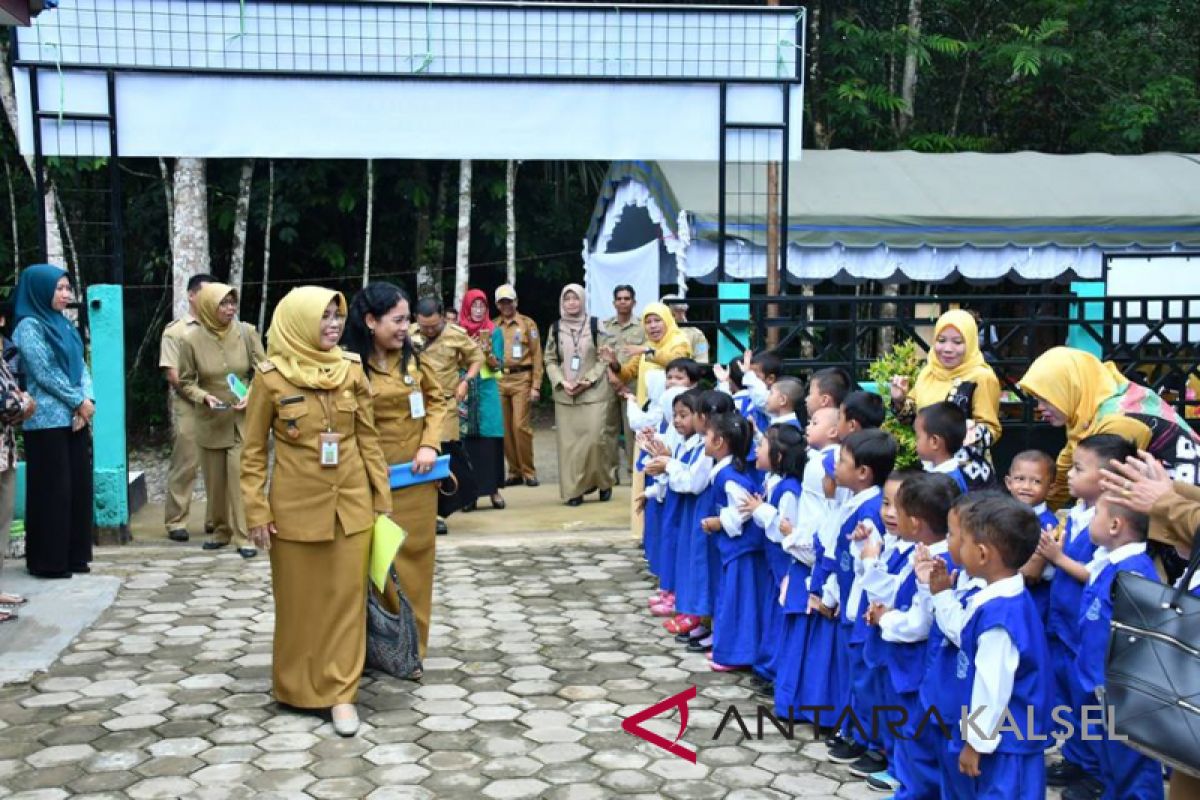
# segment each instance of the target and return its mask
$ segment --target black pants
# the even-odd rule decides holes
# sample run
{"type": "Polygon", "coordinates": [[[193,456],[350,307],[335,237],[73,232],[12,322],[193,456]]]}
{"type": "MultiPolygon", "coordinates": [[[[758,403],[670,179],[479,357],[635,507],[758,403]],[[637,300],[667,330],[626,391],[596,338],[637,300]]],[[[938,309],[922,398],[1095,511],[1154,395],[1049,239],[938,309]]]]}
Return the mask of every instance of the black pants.
{"type": "Polygon", "coordinates": [[[26,463],[26,561],[28,570],[35,574],[60,574],[86,567],[92,559],[93,495],[92,460],[90,430],[72,432],[69,427],[24,431],[24,447],[26,463]]]}

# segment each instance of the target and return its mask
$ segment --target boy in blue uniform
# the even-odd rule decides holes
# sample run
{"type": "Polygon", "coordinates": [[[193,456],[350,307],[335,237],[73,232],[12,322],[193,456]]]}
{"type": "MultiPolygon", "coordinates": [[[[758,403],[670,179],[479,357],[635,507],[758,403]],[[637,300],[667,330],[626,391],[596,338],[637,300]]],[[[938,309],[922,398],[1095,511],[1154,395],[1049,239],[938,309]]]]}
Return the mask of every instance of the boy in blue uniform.
{"type": "MultiPolygon", "coordinates": [[[[894,467],[896,444],[890,435],[877,429],[854,432],[842,442],[835,475],[837,485],[848,490],[852,495],[831,521],[830,530],[837,530],[832,538],[822,537],[818,561],[812,573],[809,603],[809,610],[838,621],[837,631],[830,641],[820,643],[811,635],[807,656],[808,666],[824,664],[852,679],[865,671],[862,655],[863,636],[855,637],[856,609],[851,606],[851,590],[856,574],[855,553],[862,540],[851,542],[860,526],[878,536],[883,529],[881,489],[894,467]]],[[[829,758],[836,763],[854,763],[868,751],[867,732],[859,725],[850,724],[840,735],[829,741],[829,758]]],[[[854,701],[852,696],[832,703],[837,710],[854,701]]],[[[871,716],[868,709],[866,717],[858,720],[869,727],[871,716]]]]}
{"type": "Polygon", "coordinates": [[[935,800],[941,792],[936,749],[944,744],[935,725],[920,725],[925,715],[918,694],[925,672],[929,633],[933,624],[932,600],[926,586],[923,592],[915,569],[918,551],[923,557],[942,557],[949,566],[947,539],[949,509],[961,491],[947,475],[919,473],[908,475],[895,493],[896,530],[900,541],[886,562],[875,557],[875,548],[863,547],[865,570],[863,585],[871,601],[866,622],[874,626],[876,635],[866,641],[865,657],[869,667],[873,661],[882,666],[878,700],[880,705],[898,702],[907,711],[907,720],[893,746],[888,773],[871,775],[867,781],[874,789],[895,790],[897,800],[935,800]]]}
{"type": "Polygon", "coordinates": [[[877,394],[860,390],[848,393],[839,408],[838,435],[841,440],[856,432],[881,427],[886,417],[886,413],[882,398],[877,394]]]}
{"type": "Polygon", "coordinates": [[[1040,534],[1037,518],[1027,506],[1003,495],[982,499],[960,521],[963,542],[959,550],[963,568],[972,576],[984,579],[987,585],[968,601],[965,621],[959,639],[955,687],[959,705],[966,709],[958,762],[961,773],[973,779],[973,796],[979,800],[1044,800],[1046,781],[1043,748],[1050,734],[1052,685],[1044,629],[1019,570],[1037,547],[1040,534]]]}
{"type": "Polygon", "coordinates": [[[947,474],[958,484],[961,491],[965,493],[969,488],[955,456],[962,447],[967,431],[967,417],[955,403],[944,401],[923,407],[917,414],[914,425],[915,447],[917,455],[925,465],[927,471],[947,474]]]}
{"type": "MultiPolygon", "coordinates": [[[[1103,702],[1105,657],[1112,615],[1111,593],[1113,582],[1119,572],[1133,572],[1153,581],[1159,581],[1154,565],[1145,550],[1150,520],[1146,515],[1126,508],[1102,496],[1099,500],[1089,530],[1096,552],[1088,565],[1089,581],[1082,594],[1079,619],[1080,645],[1075,664],[1076,677],[1085,693],[1099,705],[1103,702]]],[[[1103,800],[1160,800],[1164,796],[1161,764],[1117,740],[1106,726],[1105,734],[1099,746],[1103,800]]],[[[1077,793],[1067,792],[1063,797],[1072,800],[1077,793]]]]}
{"type": "MultiPolygon", "coordinates": [[[[1048,507],[1046,500],[1052,484],[1055,467],[1054,462],[1048,454],[1039,450],[1025,450],[1014,456],[1005,479],[1005,486],[1011,496],[1032,508],[1043,531],[1053,531],[1058,525],[1058,518],[1048,507]]],[[[1050,582],[1056,570],[1035,554],[1021,570],[1045,624],[1048,618],[1050,591],[1050,582]]]]}
{"type": "Polygon", "coordinates": [[[810,378],[805,399],[806,414],[809,418],[820,408],[840,408],[846,396],[856,385],[848,371],[839,367],[831,367],[816,371],[810,378]]]}
{"type": "Polygon", "coordinates": [[[798,379],[790,377],[782,377],[775,381],[768,395],[767,404],[768,421],[770,426],[779,425],[790,425],[801,431],[805,430],[799,420],[796,412],[804,398],[804,386],[798,379]]]}
{"type": "MultiPolygon", "coordinates": [[[[1072,710],[1063,715],[1074,728],[1073,735],[1062,740],[1062,760],[1048,769],[1048,785],[1067,786],[1073,800],[1098,797],[1101,792],[1098,730],[1089,730],[1085,739],[1079,707],[1094,704],[1075,678],[1075,662],[1079,649],[1079,611],[1082,593],[1090,576],[1086,567],[1093,557],[1095,549],[1088,532],[1101,493],[1101,470],[1113,459],[1121,461],[1136,454],[1135,447],[1127,440],[1114,434],[1100,434],[1084,438],[1076,446],[1068,476],[1068,489],[1077,502],[1069,512],[1061,537],[1043,531],[1037,552],[1043,563],[1054,566],[1046,628],[1055,677],[1055,704],[1072,710]]],[[[1032,570],[1040,567],[1035,559],[1032,570]]]]}

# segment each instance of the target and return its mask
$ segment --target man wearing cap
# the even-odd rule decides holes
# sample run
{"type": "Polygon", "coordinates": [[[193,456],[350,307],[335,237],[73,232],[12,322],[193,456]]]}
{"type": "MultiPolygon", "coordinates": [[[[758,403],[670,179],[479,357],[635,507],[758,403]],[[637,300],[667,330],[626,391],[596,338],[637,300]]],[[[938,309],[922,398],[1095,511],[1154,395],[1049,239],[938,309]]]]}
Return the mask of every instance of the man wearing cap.
{"type": "MultiPolygon", "coordinates": [[[[628,359],[633,354],[625,348],[644,348],[646,340],[644,327],[633,313],[636,303],[636,293],[631,285],[619,285],[613,291],[613,304],[617,315],[603,322],[603,330],[615,343],[615,347],[621,359],[628,359]]],[[[624,404],[614,392],[609,408],[605,434],[606,441],[610,442],[614,478],[619,478],[620,453],[616,443],[623,430],[627,462],[627,466],[632,464],[634,454],[634,436],[624,412],[624,404]]],[[[631,381],[626,388],[633,392],[636,381],[631,381]]]]}
{"type": "Polygon", "coordinates": [[[517,294],[513,286],[505,284],[497,288],[494,299],[501,315],[493,322],[503,336],[502,371],[499,385],[505,429],[504,448],[508,474],[506,485],[513,486],[523,484],[533,487],[539,485],[534,464],[531,407],[539,398],[543,375],[542,345],[536,325],[532,319],[517,312],[517,294]]]}
{"type": "Polygon", "coordinates": [[[692,359],[701,364],[709,364],[709,344],[703,332],[698,328],[686,325],[688,305],[682,298],[673,296],[662,297],[662,302],[670,308],[681,331],[687,338],[692,350],[692,359]]]}

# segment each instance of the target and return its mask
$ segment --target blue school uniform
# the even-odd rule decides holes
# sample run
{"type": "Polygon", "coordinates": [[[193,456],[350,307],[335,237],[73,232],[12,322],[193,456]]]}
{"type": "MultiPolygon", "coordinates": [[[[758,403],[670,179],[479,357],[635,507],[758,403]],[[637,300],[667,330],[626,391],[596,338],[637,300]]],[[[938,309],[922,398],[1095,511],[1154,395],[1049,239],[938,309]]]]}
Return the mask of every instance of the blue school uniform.
{"type": "MultiPolygon", "coordinates": [[[[937,719],[930,712],[930,725],[935,724],[945,727],[934,727],[932,732],[938,739],[934,750],[939,776],[940,798],[974,798],[974,781],[962,774],[958,767],[959,744],[955,744],[961,712],[955,686],[959,649],[943,632],[935,616],[929,635],[924,668],[918,691],[922,714],[931,709],[937,711],[937,719]]],[[[983,587],[961,572],[958,586],[952,590],[958,608],[965,608],[972,597],[983,587]]],[[[949,567],[953,562],[947,557],[949,567]]]]}
{"type": "MultiPolygon", "coordinates": [[[[763,587],[766,570],[763,548],[765,537],[763,529],[751,518],[743,523],[740,535],[732,536],[722,530],[710,535],[716,541],[720,571],[713,617],[713,662],[725,665],[752,665],[756,657],[762,629],[762,608],[763,587]]],[[[758,489],[750,478],[730,462],[722,466],[718,463],[712,483],[713,504],[706,516],[718,516],[728,505],[727,484],[738,485],[750,495],[758,489]]]]}
{"type": "MultiPolygon", "coordinates": [[[[784,613],[778,599],[780,586],[794,560],[783,548],[782,541],[773,541],[767,536],[764,541],[767,577],[763,594],[763,627],[757,655],[754,662],[753,672],[770,683],[775,680],[784,628],[784,613]]],[[[784,497],[789,494],[799,497],[802,491],[801,483],[797,478],[789,476],[778,481],[768,495],[767,502],[778,511],[784,497]]]]}
{"type": "MultiPolygon", "coordinates": [[[[1101,705],[1094,692],[1104,684],[1104,666],[1112,613],[1111,590],[1117,573],[1128,571],[1157,582],[1158,578],[1153,562],[1145,552],[1145,544],[1120,546],[1110,554],[1121,559],[1105,564],[1092,578],[1082,593],[1079,619],[1080,645],[1075,664],[1076,676],[1091,705],[1101,705]]],[[[1103,800],[1160,800],[1163,796],[1162,768],[1158,762],[1134,750],[1122,742],[1105,735],[1099,745],[1100,777],[1104,785],[1103,800]]]]}
{"type": "MultiPolygon", "coordinates": [[[[1044,579],[1028,587],[1044,624],[1048,624],[1050,600],[1051,579],[1044,579]]],[[[1058,524],[1058,519],[1054,512],[1048,509],[1047,504],[1043,503],[1033,508],[1038,517],[1039,528],[1043,530],[1048,527],[1055,528],[1058,524]]]]}
{"type": "Polygon", "coordinates": [[[713,516],[712,509],[717,501],[714,483],[710,480],[707,486],[694,500],[690,520],[680,519],[681,526],[686,524],[687,542],[677,553],[677,568],[679,588],[676,599],[676,610],[680,613],[709,617],[715,613],[720,560],[716,550],[715,535],[706,534],[701,527],[702,520],[708,516],[713,516]],[[686,570],[682,560],[686,556],[686,570]]]}
{"type": "Polygon", "coordinates": [[[958,706],[971,709],[972,692],[976,678],[976,658],[980,637],[989,630],[1003,629],[1019,655],[1006,712],[1021,730],[1000,730],[996,749],[991,753],[982,755],[980,761],[981,776],[974,779],[974,797],[1010,800],[1044,800],[1046,787],[1043,750],[1050,736],[1053,699],[1052,680],[1045,670],[1050,658],[1042,624],[1029,593],[1023,589],[1013,597],[993,597],[978,605],[965,624],[957,657],[954,683],[958,706]]]}
{"type": "MultiPolygon", "coordinates": [[[[854,711],[874,744],[882,748],[890,758],[894,750],[895,738],[887,719],[872,711],[892,702],[893,695],[886,669],[883,640],[879,627],[866,624],[865,615],[869,602],[864,587],[854,623],[853,647],[860,641],[862,662],[865,667],[860,673],[851,676],[854,711]]],[[[884,567],[888,575],[899,576],[908,567],[913,545],[899,541],[889,552],[884,567]]]]}
{"type": "Polygon", "coordinates": [[[958,465],[956,460],[952,459],[936,467],[932,466],[926,468],[926,471],[944,474],[952,478],[958,486],[961,493],[967,493],[969,489],[967,481],[961,469],[958,465]]]}
{"type": "MultiPolygon", "coordinates": [[[[663,566],[659,558],[662,546],[661,523],[661,505],[658,500],[648,498],[643,514],[643,547],[648,569],[653,575],[660,578],[660,588],[667,589],[661,583],[663,566]]],[[[635,470],[643,472],[650,458],[648,453],[641,451],[635,460],[635,470]]],[[[660,436],[668,431],[668,423],[664,420],[659,423],[658,432],[660,436]]],[[[646,476],[647,486],[654,481],[654,477],[646,476]]]]}
{"type": "MultiPolygon", "coordinates": [[[[793,412],[789,412],[778,417],[768,417],[768,427],[778,425],[789,425],[803,432],[803,427],[797,415],[793,412]]],[[[766,428],[761,429],[765,432],[766,428]]]]}
{"type": "MultiPolygon", "coordinates": [[[[898,800],[936,800],[942,795],[938,751],[946,745],[937,718],[926,717],[926,709],[921,703],[920,689],[929,667],[929,640],[906,642],[885,641],[880,634],[875,653],[882,659],[885,691],[879,699],[880,704],[891,704],[896,698],[906,711],[906,720],[894,745],[894,757],[890,759],[889,771],[902,785],[893,796],[898,800]]],[[[916,572],[909,572],[897,590],[892,606],[896,611],[907,611],[917,602],[918,586],[916,572]]],[[[955,565],[947,552],[937,554],[946,563],[948,571],[953,572],[955,565]]],[[[868,649],[868,662],[874,654],[868,649]]],[[[874,643],[868,639],[868,648],[874,643]]]]}
{"type": "MultiPolygon", "coordinates": [[[[694,514],[695,495],[676,492],[665,486],[665,498],[661,504],[660,521],[660,548],[657,561],[661,566],[660,580],[662,587],[668,591],[678,592],[683,575],[678,569],[677,549],[688,547],[688,532],[684,524],[689,524],[694,514]]],[[[685,450],[686,440],[676,447],[674,457],[686,466],[690,466],[703,451],[703,445],[685,450]]],[[[678,610],[678,596],[675,606],[678,610]]]]}
{"type": "MultiPolygon", "coordinates": [[[[1063,759],[1078,766],[1088,774],[1099,775],[1099,742],[1094,739],[1102,732],[1091,727],[1088,732],[1088,739],[1084,739],[1079,710],[1081,706],[1092,704],[1074,678],[1074,664],[1079,648],[1079,611],[1084,585],[1059,569],[1051,579],[1046,629],[1055,682],[1055,704],[1066,709],[1059,714],[1071,723],[1074,732],[1072,736],[1063,740],[1061,751],[1063,759]]],[[[1062,541],[1064,555],[1085,565],[1092,560],[1096,547],[1091,541],[1088,529],[1093,511],[1078,503],[1066,520],[1062,541]]]]}
{"type": "Polygon", "coordinates": [[[734,402],[736,411],[755,426],[756,430],[761,433],[766,431],[770,423],[768,415],[757,408],[751,394],[748,389],[743,389],[733,395],[734,402]]]}

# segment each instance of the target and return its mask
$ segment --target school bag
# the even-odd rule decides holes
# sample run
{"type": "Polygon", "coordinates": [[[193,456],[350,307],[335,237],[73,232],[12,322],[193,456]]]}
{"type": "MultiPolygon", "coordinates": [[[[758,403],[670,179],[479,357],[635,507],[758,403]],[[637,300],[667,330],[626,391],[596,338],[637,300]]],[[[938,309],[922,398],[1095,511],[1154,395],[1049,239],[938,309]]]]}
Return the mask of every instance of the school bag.
{"type": "MultiPolygon", "coordinates": [[[[598,319],[594,316],[589,318],[589,325],[593,346],[598,346],[598,319]]],[[[560,364],[562,350],[559,335],[559,329],[561,320],[556,320],[553,325],[552,332],[554,342],[556,350],[560,355],[560,364]]]]}
{"type": "Polygon", "coordinates": [[[1200,599],[1187,591],[1200,564],[1200,534],[1198,530],[1186,573],[1177,587],[1156,582],[1131,572],[1122,571],[1116,576],[1112,590],[1112,621],[1106,658],[1104,704],[1113,708],[1114,732],[1128,738],[1126,744],[1145,755],[1200,778],[1200,599]]]}

